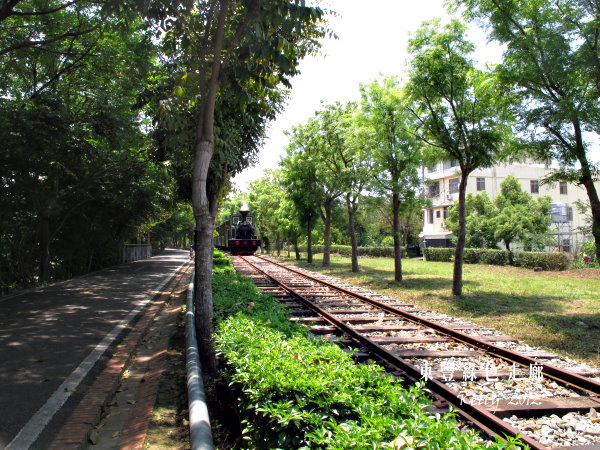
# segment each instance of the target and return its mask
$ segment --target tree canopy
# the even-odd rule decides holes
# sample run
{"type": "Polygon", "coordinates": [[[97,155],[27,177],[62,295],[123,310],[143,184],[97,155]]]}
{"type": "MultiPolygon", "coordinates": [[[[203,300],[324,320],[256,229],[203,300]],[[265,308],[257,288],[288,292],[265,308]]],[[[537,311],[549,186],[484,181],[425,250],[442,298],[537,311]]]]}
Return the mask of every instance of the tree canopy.
{"type": "Polygon", "coordinates": [[[475,46],[465,38],[466,26],[457,20],[453,20],[443,27],[438,21],[426,22],[409,42],[409,50],[412,55],[408,90],[412,103],[409,107],[417,123],[416,136],[427,145],[439,160],[456,160],[460,166],[461,176],[459,188],[459,223],[454,265],[453,294],[459,296],[462,292],[462,264],[466,230],[465,199],[467,179],[476,168],[489,167],[501,159],[507,148],[507,143],[512,135],[512,117],[492,75],[476,68],[470,56],[475,46]]]}
{"type": "Polygon", "coordinates": [[[589,154],[591,143],[587,133],[598,136],[600,111],[598,100],[600,93],[600,58],[598,37],[600,29],[597,1],[569,0],[552,1],[548,0],[456,0],[453,4],[465,6],[465,15],[485,25],[490,33],[490,37],[506,45],[502,64],[498,68],[498,75],[516,98],[515,109],[519,116],[520,132],[528,149],[537,157],[547,161],[556,160],[562,165],[549,181],[561,180],[579,183],[586,188],[592,214],[592,231],[596,244],[596,256],[600,259],[600,198],[594,184],[599,178],[599,169],[590,161],[589,154]]]}
{"type": "MultiPolygon", "coordinates": [[[[467,225],[466,246],[473,248],[497,248],[497,242],[503,242],[506,250],[511,250],[511,244],[520,243],[525,249],[533,245],[542,236],[546,236],[549,229],[551,219],[550,215],[551,197],[545,196],[534,199],[532,195],[523,190],[515,177],[509,175],[500,185],[500,193],[491,201],[485,191],[476,195],[468,194],[466,201],[466,219],[467,225]]],[[[456,205],[450,208],[449,216],[446,220],[447,227],[456,234],[458,227],[458,209],[456,205]]]]}

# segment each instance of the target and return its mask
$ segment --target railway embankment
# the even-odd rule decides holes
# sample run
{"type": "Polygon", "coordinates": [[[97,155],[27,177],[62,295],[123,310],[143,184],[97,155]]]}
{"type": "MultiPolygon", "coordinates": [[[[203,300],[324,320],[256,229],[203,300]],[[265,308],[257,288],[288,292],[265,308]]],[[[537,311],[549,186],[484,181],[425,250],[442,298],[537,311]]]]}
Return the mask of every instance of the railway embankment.
{"type": "MultiPolygon", "coordinates": [[[[291,319],[290,310],[273,296],[258,291],[251,280],[232,273],[219,273],[213,279],[215,315],[218,322],[215,340],[224,365],[224,376],[238,401],[237,412],[244,429],[242,438],[269,448],[298,448],[302,446],[337,446],[358,447],[387,445],[392,448],[419,444],[447,448],[448,442],[456,448],[484,445],[480,438],[452,413],[438,409],[417,384],[407,388],[400,379],[389,374],[373,361],[358,365],[351,353],[326,340],[315,338],[305,324],[291,319]]],[[[269,279],[255,279],[255,283],[269,292],[269,279]]]]}
{"type": "MultiPolygon", "coordinates": [[[[470,413],[477,427],[485,429],[497,421],[513,434],[520,433],[531,447],[540,448],[568,445],[594,445],[598,437],[596,409],[598,405],[598,372],[587,365],[526,344],[493,329],[487,329],[463,319],[421,309],[413,305],[369,290],[346,285],[339,280],[309,274],[310,281],[271,267],[264,269],[271,263],[250,256],[237,269],[251,276],[259,288],[275,296],[292,314],[292,322],[302,325],[323,338],[317,342],[335,342],[363,366],[370,366],[375,360],[396,378],[424,382],[438,397],[444,389],[453,395],[444,397],[459,410],[468,424],[470,413]],[[480,420],[486,416],[495,416],[492,421],[480,420]],[[335,319],[344,323],[336,330],[335,319]],[[452,336],[446,335],[448,327],[453,328],[452,336]],[[361,304],[356,299],[366,300],[369,305],[361,304]],[[373,310],[374,306],[383,308],[385,312],[373,310]],[[250,262],[251,271],[245,265],[250,262]]],[[[273,353],[294,364],[312,359],[303,357],[297,349],[288,355],[283,350],[262,348],[257,354],[273,353]]],[[[247,337],[236,343],[235,348],[255,345],[255,339],[246,339],[252,331],[247,328],[239,335],[247,337]]],[[[257,307],[256,301],[234,303],[246,314],[257,307]]],[[[279,336],[274,342],[287,342],[284,336],[279,336]]],[[[285,375],[277,374],[277,381],[285,379],[285,375]]],[[[267,399],[268,410],[272,411],[272,402],[267,399]]],[[[245,390],[255,393],[256,386],[245,390]]],[[[261,374],[256,377],[264,381],[265,376],[261,374]]],[[[444,406],[438,398],[437,406],[444,406]]],[[[254,378],[246,374],[246,380],[254,378]]]]}

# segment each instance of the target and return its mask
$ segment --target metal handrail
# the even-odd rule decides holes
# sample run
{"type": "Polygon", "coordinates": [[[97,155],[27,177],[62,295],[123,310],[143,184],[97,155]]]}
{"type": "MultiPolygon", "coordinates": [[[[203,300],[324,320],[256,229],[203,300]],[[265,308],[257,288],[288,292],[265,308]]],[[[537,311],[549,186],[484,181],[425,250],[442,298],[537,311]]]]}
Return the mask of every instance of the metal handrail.
{"type": "Polygon", "coordinates": [[[214,446],[205,394],[195,328],[194,299],[194,275],[189,285],[187,298],[186,311],[186,363],[187,377],[190,438],[190,448],[193,450],[213,450],[214,446]]]}

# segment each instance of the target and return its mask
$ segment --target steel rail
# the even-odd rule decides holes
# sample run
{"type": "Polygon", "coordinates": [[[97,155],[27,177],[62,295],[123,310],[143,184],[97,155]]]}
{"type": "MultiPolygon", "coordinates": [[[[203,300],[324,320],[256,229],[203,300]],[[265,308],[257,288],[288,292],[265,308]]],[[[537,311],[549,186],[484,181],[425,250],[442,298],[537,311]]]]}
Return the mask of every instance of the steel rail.
{"type": "MultiPolygon", "coordinates": [[[[452,405],[465,418],[490,435],[494,435],[504,438],[501,433],[515,438],[518,434],[521,441],[535,450],[543,450],[547,448],[530,437],[522,435],[520,431],[500,419],[486,409],[477,407],[464,402],[459,396],[448,388],[441,382],[432,378],[423,379],[420,370],[415,366],[389,352],[382,347],[353,329],[323,309],[313,303],[276,278],[248,260],[244,257],[239,257],[245,262],[263,274],[303,304],[322,316],[326,321],[354,339],[383,360],[394,366],[413,382],[424,381],[427,388],[452,405]]],[[[265,261],[275,264],[288,270],[289,268],[261,258],[265,261]]],[[[322,282],[316,279],[312,280],[322,282]]],[[[297,273],[304,276],[305,274],[297,273]]]]}
{"type": "Polygon", "coordinates": [[[557,381],[577,389],[586,391],[596,396],[600,396],[600,383],[580,375],[540,361],[533,358],[487,342],[481,341],[474,337],[454,329],[410,313],[355,292],[343,288],[311,276],[297,270],[259,256],[256,257],[286,269],[331,288],[360,299],[391,313],[399,315],[414,323],[418,323],[450,336],[465,344],[479,348],[490,354],[527,367],[534,365],[542,365],[544,375],[557,381]]]}

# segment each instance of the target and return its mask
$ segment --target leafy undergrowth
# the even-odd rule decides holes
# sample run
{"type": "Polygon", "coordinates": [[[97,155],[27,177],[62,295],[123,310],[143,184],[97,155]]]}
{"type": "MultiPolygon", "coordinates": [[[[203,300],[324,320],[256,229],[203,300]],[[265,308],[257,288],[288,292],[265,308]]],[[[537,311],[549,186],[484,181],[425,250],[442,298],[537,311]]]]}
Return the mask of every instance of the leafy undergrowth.
{"type": "MultiPolygon", "coordinates": [[[[237,403],[244,428],[241,448],[329,448],[333,449],[352,448],[481,448],[486,447],[472,431],[461,430],[454,414],[441,415],[430,413],[432,405],[425,392],[415,386],[407,389],[376,365],[355,365],[350,356],[335,345],[310,336],[305,329],[289,322],[287,312],[270,296],[259,292],[249,280],[232,273],[221,272],[213,276],[215,316],[217,321],[216,348],[225,364],[224,375],[238,396],[237,403]]],[[[521,448],[513,443],[488,443],[488,448],[521,448]]]]}

